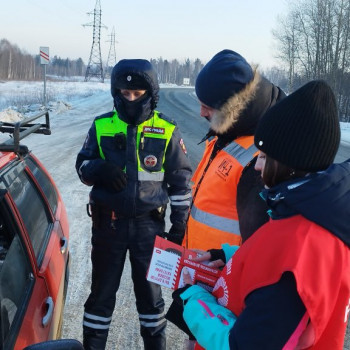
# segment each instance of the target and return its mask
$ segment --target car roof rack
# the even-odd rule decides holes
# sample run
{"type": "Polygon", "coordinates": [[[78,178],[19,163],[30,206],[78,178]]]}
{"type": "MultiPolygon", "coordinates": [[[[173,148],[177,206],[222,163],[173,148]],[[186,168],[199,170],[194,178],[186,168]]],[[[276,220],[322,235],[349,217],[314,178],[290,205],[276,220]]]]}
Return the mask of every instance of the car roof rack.
{"type": "Polygon", "coordinates": [[[19,141],[33,133],[48,135],[52,134],[51,133],[48,109],[38,114],[15,123],[6,122],[0,121],[0,132],[4,133],[8,133],[12,134],[12,137],[6,141],[0,144],[0,151],[10,151],[22,154],[28,152],[27,146],[21,145],[19,141]],[[37,119],[42,117],[45,116],[45,123],[31,123],[37,119]]]}

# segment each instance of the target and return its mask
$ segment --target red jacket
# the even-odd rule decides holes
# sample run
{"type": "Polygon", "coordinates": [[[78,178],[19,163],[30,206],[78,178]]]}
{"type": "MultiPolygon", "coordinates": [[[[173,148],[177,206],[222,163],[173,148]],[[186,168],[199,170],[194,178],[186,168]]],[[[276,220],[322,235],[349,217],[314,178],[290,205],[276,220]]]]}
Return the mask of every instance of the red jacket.
{"type": "Polygon", "coordinates": [[[349,311],[350,293],[350,250],[342,241],[325,229],[301,216],[297,215],[286,219],[272,220],[263,226],[249,239],[242,246],[224,268],[223,272],[216,285],[213,294],[218,298],[218,302],[229,309],[237,316],[241,313],[245,306],[245,299],[249,293],[261,287],[277,283],[284,272],[289,271],[293,273],[297,284],[297,290],[307,310],[316,340],[311,348],[315,350],[342,350],[349,311]]]}

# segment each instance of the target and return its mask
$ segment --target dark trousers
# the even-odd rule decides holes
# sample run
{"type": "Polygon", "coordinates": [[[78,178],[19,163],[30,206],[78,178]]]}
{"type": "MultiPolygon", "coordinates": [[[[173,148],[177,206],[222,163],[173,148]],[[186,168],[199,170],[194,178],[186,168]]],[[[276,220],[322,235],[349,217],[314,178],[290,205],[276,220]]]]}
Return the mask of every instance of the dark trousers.
{"type": "Polygon", "coordinates": [[[164,315],[164,301],[162,297],[160,286],[146,280],[146,275],[152,254],[156,234],[164,231],[164,221],[157,221],[149,215],[130,219],[124,218],[114,221],[114,227],[111,226],[111,215],[104,213],[99,217],[98,226],[92,228],[92,251],[91,255],[92,265],[92,279],[91,292],[85,304],[84,322],[83,326],[84,334],[84,346],[86,350],[104,349],[107,339],[110,324],[116,301],[116,294],[119,287],[127,251],[128,249],[131,266],[137,310],[139,314],[140,325],[145,349],[161,350],[166,349],[165,338],[166,321],[164,315]]]}

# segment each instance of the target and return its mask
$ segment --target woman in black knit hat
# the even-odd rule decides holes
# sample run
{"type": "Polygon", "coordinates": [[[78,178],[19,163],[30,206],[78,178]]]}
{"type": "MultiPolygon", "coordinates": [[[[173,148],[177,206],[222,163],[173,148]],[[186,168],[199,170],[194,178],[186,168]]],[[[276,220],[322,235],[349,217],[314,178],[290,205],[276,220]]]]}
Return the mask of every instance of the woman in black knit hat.
{"type": "Polygon", "coordinates": [[[261,193],[269,208],[270,221],[257,230],[237,251],[227,263],[211,294],[196,285],[175,292],[184,302],[184,319],[200,345],[207,349],[303,349],[342,350],[350,308],[350,160],[340,164],[333,164],[340,142],[340,129],[335,98],[331,89],[324,81],[311,81],[267,111],[261,120],[255,134],[255,144],[261,152],[256,169],[261,171],[266,188],[261,193]]]}

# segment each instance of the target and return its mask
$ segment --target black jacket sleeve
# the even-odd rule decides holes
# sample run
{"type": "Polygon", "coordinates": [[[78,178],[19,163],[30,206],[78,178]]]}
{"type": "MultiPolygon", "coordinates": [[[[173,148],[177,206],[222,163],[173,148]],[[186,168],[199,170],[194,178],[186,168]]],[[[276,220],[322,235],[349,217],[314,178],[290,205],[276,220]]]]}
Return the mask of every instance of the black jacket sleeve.
{"type": "Polygon", "coordinates": [[[165,173],[165,181],[168,186],[168,195],[169,195],[171,211],[170,218],[171,223],[174,224],[185,227],[188,215],[188,213],[191,201],[191,193],[190,182],[192,175],[192,169],[182,137],[178,128],[176,127],[167,148],[166,152],[164,165],[165,173]]]}
{"type": "Polygon", "coordinates": [[[100,156],[99,149],[97,142],[96,135],[95,123],[93,123],[89,130],[82,148],[77,156],[76,163],[75,167],[79,177],[82,182],[87,185],[92,186],[96,182],[97,178],[97,170],[104,161],[100,156]]]}
{"type": "Polygon", "coordinates": [[[231,350],[246,350],[255,349],[278,350],[282,349],[299,324],[305,314],[306,309],[297,291],[294,275],[290,272],[286,272],[276,284],[257,289],[248,295],[245,301],[246,307],[239,316],[233,328],[230,333],[229,340],[231,350]]]}
{"type": "Polygon", "coordinates": [[[266,202],[261,198],[259,194],[263,190],[264,186],[262,181],[260,172],[256,171],[254,168],[257,157],[256,157],[244,168],[237,187],[237,209],[242,242],[244,242],[259,228],[269,220],[269,217],[267,213],[268,209],[266,202]]]}

